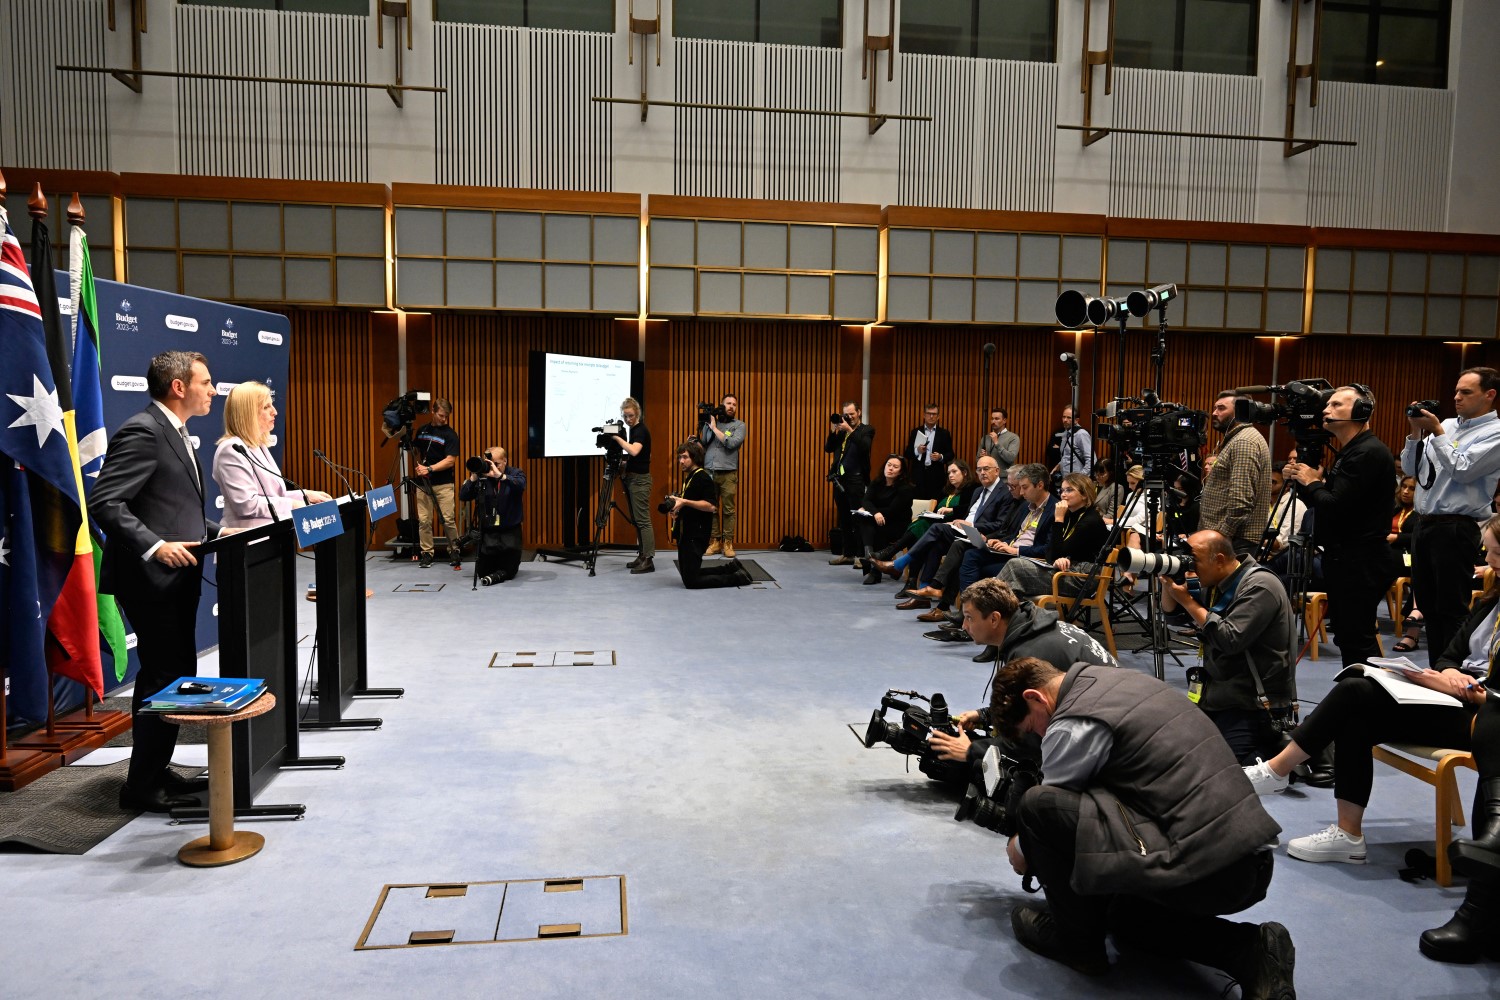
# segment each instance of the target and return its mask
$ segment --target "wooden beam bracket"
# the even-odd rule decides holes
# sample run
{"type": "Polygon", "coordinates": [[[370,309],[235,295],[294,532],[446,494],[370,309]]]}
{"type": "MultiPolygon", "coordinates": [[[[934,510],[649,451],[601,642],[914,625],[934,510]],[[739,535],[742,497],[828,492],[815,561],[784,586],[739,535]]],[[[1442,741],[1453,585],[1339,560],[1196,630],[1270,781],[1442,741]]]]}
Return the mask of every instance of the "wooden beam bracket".
{"type": "Polygon", "coordinates": [[[1320,60],[1319,51],[1321,38],[1322,0],[1282,0],[1290,5],[1289,50],[1287,67],[1285,122],[1283,145],[1283,157],[1288,158],[1318,147],[1319,141],[1295,139],[1297,93],[1298,81],[1305,79],[1309,81],[1309,108],[1317,107],[1320,60]],[[1313,4],[1312,56],[1308,63],[1298,62],[1299,32],[1302,6],[1313,4]]]}
{"type": "Polygon", "coordinates": [[[628,64],[634,64],[637,39],[641,48],[640,115],[640,121],[645,122],[652,102],[649,101],[649,76],[646,55],[647,38],[654,36],[655,42],[655,64],[658,68],[661,63],[661,25],[660,0],[656,0],[655,17],[650,19],[634,17],[634,0],[630,0],[628,11],[628,23],[630,34],[628,53],[628,64]]]}
{"type": "Polygon", "coordinates": [[[871,0],[864,0],[864,15],[862,35],[862,79],[869,80],[868,117],[868,133],[874,135],[891,117],[878,113],[878,65],[880,52],[885,52],[887,56],[887,82],[894,82],[894,62],[896,53],[895,32],[895,0],[889,0],[887,23],[887,33],[883,35],[872,35],[869,28],[871,0]]]}
{"type": "Polygon", "coordinates": [[[1106,39],[1105,48],[1098,50],[1090,49],[1090,25],[1093,0],[1083,0],[1084,10],[1082,37],[1082,68],[1081,91],[1083,95],[1083,127],[1081,131],[1082,145],[1087,148],[1110,133],[1109,128],[1093,128],[1092,118],[1094,89],[1094,68],[1104,66],[1104,95],[1112,95],[1112,87],[1115,47],[1116,0],[1108,0],[1106,39]]]}

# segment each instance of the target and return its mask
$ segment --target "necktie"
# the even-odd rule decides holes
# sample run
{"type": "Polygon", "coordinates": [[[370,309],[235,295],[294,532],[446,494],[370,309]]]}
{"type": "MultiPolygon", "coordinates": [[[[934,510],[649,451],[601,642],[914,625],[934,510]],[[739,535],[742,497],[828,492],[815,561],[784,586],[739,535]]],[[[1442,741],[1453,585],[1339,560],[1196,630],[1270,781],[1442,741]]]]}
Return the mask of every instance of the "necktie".
{"type": "Polygon", "coordinates": [[[196,454],[189,436],[186,430],[185,426],[179,426],[178,430],[181,437],[189,459],[189,463],[193,471],[195,482],[200,490],[202,489],[201,478],[196,459],[196,454]]]}

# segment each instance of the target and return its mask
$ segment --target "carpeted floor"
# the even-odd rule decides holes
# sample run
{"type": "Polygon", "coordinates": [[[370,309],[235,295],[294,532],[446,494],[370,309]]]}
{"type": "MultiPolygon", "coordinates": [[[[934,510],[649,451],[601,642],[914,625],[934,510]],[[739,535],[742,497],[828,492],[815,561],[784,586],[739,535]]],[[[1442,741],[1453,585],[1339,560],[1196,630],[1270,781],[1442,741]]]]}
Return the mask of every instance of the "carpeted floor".
{"type": "MultiPolygon", "coordinates": [[[[16,792],[0,794],[0,851],[29,849],[44,853],[78,855],[87,853],[122,828],[141,813],[119,807],[118,795],[128,769],[128,760],[94,767],[84,763],[57,769],[16,792]]],[[[175,771],[184,778],[196,777],[202,768],[175,767],[175,771]]]]}
{"type": "MultiPolygon", "coordinates": [[[[972,663],[973,647],[926,641],[914,614],[893,611],[896,584],[865,587],[848,567],[828,567],[826,553],[752,552],[779,586],[686,592],[674,572],[629,576],[625,554],[602,556],[595,579],[575,565],[524,563],[517,580],[496,588],[397,592],[397,586],[459,575],[376,558],[370,562],[371,683],[405,685],[404,699],[360,704],[358,714],[384,717],[381,731],[304,733],[303,753],[348,755],[343,770],[282,771],[263,799],[307,804],[302,822],[254,822],[267,846],[252,860],[222,869],[188,870],[174,859],[178,847],[205,831],[142,815],[82,857],[0,856],[7,924],[0,959],[6,996],[111,996],[232,996],[620,998],[846,998],[854,996],[1216,998],[1227,984],[1220,974],[1125,953],[1097,984],[1019,948],[1008,926],[1012,907],[1032,900],[1006,865],[1001,837],[952,819],[954,803],[889,748],[863,749],[847,727],[862,728],[887,687],[943,692],[956,709],[980,704],[990,667],[972,663]],[[354,951],[384,885],[624,875],[628,934],[536,942],[354,951]],[[614,666],[489,670],[495,649],[614,649],[614,666]],[[164,941],[215,947],[210,963],[159,960],[164,941]],[[85,949],[69,948],[83,922],[95,928],[85,949]]],[[[1417,934],[1449,918],[1464,890],[1399,880],[1404,852],[1432,838],[1433,793],[1429,787],[1379,765],[1367,823],[1368,866],[1308,865],[1279,854],[1269,897],[1242,918],[1285,922],[1295,939],[1302,998],[1471,998],[1497,992],[1497,965],[1442,966],[1418,955],[1417,934]]],[[[1335,812],[1330,791],[1297,788],[1267,803],[1287,839],[1327,827],[1335,812]]],[[[490,893],[418,892],[412,929],[471,928],[490,893]]],[[[592,923],[591,890],[537,895],[520,912],[534,924],[592,923]]],[[[1339,665],[1328,646],[1322,660],[1300,666],[1303,699],[1319,699],[1339,665]]],[[[1149,670],[1148,658],[1127,653],[1127,668],[1149,670]]],[[[299,601],[306,634],[317,608],[299,601]]],[[[1167,678],[1181,688],[1183,669],[1169,662],[1167,678]]],[[[1466,812],[1474,775],[1462,774],[1466,812]]]]}

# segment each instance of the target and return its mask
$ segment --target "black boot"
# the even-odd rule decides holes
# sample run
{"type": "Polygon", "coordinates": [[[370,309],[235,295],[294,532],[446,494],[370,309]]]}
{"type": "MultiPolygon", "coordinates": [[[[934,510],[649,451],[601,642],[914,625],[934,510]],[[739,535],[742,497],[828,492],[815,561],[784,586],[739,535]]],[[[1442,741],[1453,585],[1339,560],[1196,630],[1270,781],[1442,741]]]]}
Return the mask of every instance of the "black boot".
{"type": "Polygon", "coordinates": [[[1482,957],[1500,961],[1500,904],[1500,893],[1488,884],[1475,882],[1470,884],[1466,897],[1452,918],[1444,926],[1425,931],[1420,935],[1419,946],[1421,953],[1437,962],[1472,963],[1482,957]]]}
{"type": "Polygon", "coordinates": [[[1493,882],[1500,881],[1500,778],[1491,778],[1480,782],[1471,827],[1476,833],[1474,839],[1453,841],[1449,846],[1449,857],[1454,869],[1470,878],[1493,882]]]}

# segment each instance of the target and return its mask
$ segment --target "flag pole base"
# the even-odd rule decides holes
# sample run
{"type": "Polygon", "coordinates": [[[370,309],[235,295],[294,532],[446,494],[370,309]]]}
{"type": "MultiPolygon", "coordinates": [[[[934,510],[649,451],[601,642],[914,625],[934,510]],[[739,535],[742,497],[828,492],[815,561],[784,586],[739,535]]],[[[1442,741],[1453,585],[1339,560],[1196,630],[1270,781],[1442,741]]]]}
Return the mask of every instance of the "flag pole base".
{"type": "Polygon", "coordinates": [[[63,762],[61,756],[57,754],[17,749],[9,746],[0,757],[0,791],[16,791],[61,766],[63,762]]]}

